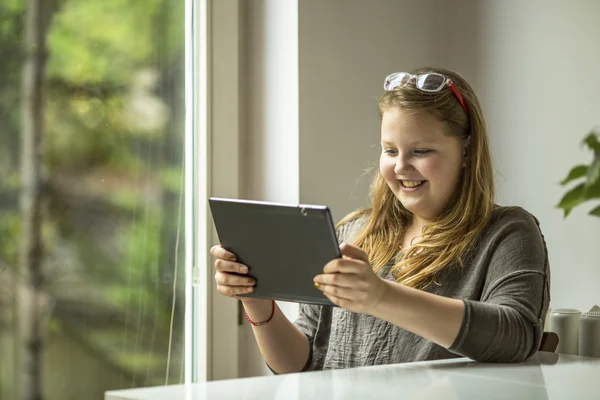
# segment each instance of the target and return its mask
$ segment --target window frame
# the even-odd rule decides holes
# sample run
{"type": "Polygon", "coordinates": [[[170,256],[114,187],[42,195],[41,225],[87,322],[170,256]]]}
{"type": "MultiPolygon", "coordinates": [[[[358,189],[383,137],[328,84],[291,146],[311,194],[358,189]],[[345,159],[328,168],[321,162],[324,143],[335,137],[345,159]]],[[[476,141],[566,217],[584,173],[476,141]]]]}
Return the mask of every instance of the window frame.
{"type": "Polygon", "coordinates": [[[237,378],[239,374],[239,339],[240,335],[239,312],[239,303],[219,294],[214,284],[213,260],[209,253],[210,247],[218,242],[208,207],[208,196],[240,197],[240,173],[243,162],[241,150],[240,118],[242,114],[240,104],[241,94],[240,75],[242,16],[242,6],[240,0],[186,0],[186,112],[185,175],[186,244],[185,365],[185,383],[192,383],[212,380],[237,378]]]}
{"type": "Polygon", "coordinates": [[[208,100],[208,53],[209,35],[208,22],[209,0],[186,0],[185,11],[185,153],[185,288],[185,364],[184,368],[185,384],[208,380],[208,354],[209,344],[208,329],[209,313],[208,282],[202,278],[206,269],[206,249],[200,244],[208,242],[206,208],[200,206],[199,199],[207,198],[207,190],[210,183],[208,169],[210,162],[208,158],[209,139],[208,100]]]}

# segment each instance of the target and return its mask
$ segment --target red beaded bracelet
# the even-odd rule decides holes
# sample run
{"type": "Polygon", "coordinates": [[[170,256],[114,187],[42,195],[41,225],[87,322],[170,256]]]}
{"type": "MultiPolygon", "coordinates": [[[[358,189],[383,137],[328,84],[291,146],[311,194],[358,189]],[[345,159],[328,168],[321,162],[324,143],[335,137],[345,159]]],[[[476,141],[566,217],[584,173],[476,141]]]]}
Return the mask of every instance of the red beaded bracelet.
{"type": "Polygon", "coordinates": [[[257,327],[258,326],[264,325],[271,321],[274,315],[275,311],[275,304],[274,300],[271,300],[272,304],[272,310],[271,314],[267,320],[260,322],[255,322],[251,320],[246,311],[247,310],[244,310],[244,314],[246,318],[252,325],[257,327]]]}

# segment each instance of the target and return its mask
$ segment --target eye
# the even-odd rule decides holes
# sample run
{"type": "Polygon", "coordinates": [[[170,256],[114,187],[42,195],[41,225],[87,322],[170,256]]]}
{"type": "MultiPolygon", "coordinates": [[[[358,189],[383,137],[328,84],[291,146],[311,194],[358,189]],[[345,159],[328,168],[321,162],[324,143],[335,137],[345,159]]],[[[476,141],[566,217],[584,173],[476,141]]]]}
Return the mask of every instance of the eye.
{"type": "Polygon", "coordinates": [[[423,156],[428,154],[432,152],[432,150],[426,149],[416,149],[412,152],[416,155],[419,156],[423,156]]]}
{"type": "Polygon", "coordinates": [[[393,149],[384,149],[384,153],[389,155],[393,155],[397,154],[397,150],[393,149]]]}

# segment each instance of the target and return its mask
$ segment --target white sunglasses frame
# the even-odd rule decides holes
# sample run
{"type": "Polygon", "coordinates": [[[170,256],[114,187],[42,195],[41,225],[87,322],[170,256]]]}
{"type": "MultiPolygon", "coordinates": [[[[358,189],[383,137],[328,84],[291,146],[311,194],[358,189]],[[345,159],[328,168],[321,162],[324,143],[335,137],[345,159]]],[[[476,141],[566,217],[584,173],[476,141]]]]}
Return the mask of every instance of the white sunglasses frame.
{"type": "Polygon", "coordinates": [[[400,87],[410,84],[415,79],[415,87],[424,92],[431,93],[436,93],[441,91],[444,87],[448,87],[452,91],[459,101],[464,110],[468,115],[468,109],[465,101],[461,93],[451,79],[442,74],[435,72],[430,72],[417,75],[404,72],[397,72],[388,75],[384,82],[384,89],[387,91],[393,91],[400,87]],[[421,86],[423,86],[422,82],[430,75],[434,75],[443,78],[443,81],[437,89],[426,89],[421,86]],[[397,81],[398,85],[391,85],[397,81]],[[405,77],[408,77],[408,80],[404,81],[405,77]]]}

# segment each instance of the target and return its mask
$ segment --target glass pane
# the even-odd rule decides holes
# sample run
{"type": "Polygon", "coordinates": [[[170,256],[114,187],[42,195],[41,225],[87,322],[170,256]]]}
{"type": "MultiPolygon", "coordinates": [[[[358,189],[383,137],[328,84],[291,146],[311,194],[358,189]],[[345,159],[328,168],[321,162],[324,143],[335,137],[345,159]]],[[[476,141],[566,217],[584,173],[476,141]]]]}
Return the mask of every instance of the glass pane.
{"type": "Polygon", "coordinates": [[[102,399],[106,390],[176,383],[183,381],[184,311],[184,220],[182,204],[183,188],[184,110],[184,50],[185,0],[0,0],[0,399],[39,398],[31,394],[40,391],[44,400],[102,399]]]}

